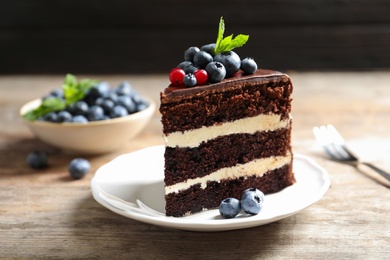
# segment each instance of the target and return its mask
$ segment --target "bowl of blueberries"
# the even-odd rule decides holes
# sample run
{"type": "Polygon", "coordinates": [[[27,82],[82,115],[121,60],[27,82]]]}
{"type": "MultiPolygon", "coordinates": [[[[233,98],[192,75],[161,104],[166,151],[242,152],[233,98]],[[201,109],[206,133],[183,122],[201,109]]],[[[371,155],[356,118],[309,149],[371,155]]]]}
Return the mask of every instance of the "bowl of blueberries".
{"type": "Polygon", "coordinates": [[[21,107],[20,114],[31,131],[42,141],[70,153],[77,154],[100,154],[114,151],[139,134],[149,121],[155,112],[156,104],[152,99],[141,95],[126,81],[111,89],[108,82],[85,79],[78,81],[75,76],[67,73],[62,88],[54,89],[47,95],[41,98],[30,101],[21,107]]]}

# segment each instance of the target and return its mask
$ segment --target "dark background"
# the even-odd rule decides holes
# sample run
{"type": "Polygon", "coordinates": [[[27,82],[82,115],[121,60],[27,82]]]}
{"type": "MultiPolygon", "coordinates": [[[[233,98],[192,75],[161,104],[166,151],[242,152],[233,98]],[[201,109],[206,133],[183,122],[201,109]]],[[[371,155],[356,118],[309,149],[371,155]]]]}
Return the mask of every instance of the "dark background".
{"type": "Polygon", "coordinates": [[[63,1],[43,0],[0,0],[0,74],[84,73],[166,73],[182,61],[184,50],[191,46],[199,46],[215,41],[220,16],[224,17],[226,25],[225,35],[242,33],[250,35],[249,42],[242,48],[236,50],[241,57],[251,56],[257,61],[260,67],[281,70],[373,70],[390,68],[390,1],[382,0],[273,0],[261,1],[249,0],[235,1],[225,0],[169,1],[147,0],[130,1],[74,0],[63,1]]]}

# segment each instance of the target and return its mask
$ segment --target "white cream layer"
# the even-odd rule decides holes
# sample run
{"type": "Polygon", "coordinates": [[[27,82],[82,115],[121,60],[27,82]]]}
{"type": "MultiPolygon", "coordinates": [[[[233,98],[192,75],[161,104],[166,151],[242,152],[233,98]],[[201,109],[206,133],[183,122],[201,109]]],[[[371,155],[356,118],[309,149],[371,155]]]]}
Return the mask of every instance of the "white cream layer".
{"type": "Polygon", "coordinates": [[[169,186],[165,186],[165,194],[168,194],[174,192],[176,193],[182,190],[185,190],[194,185],[199,184],[204,190],[207,186],[207,182],[211,181],[215,181],[219,182],[223,180],[230,179],[235,179],[240,177],[244,177],[255,176],[260,177],[269,171],[271,171],[282,167],[290,163],[292,158],[291,153],[289,153],[285,156],[274,156],[266,158],[260,159],[256,159],[245,164],[238,164],[232,167],[228,167],[220,169],[206,176],[193,179],[189,179],[184,182],[179,183],[169,186]]]}
{"type": "Polygon", "coordinates": [[[211,140],[217,137],[233,134],[241,134],[246,133],[253,134],[258,131],[271,131],[282,128],[288,128],[291,118],[281,120],[280,115],[274,114],[268,114],[266,115],[262,114],[254,117],[245,118],[225,123],[207,127],[203,126],[202,128],[180,132],[174,132],[164,136],[166,146],[171,147],[191,147],[189,148],[197,147],[201,143],[205,141],[211,140]]]}

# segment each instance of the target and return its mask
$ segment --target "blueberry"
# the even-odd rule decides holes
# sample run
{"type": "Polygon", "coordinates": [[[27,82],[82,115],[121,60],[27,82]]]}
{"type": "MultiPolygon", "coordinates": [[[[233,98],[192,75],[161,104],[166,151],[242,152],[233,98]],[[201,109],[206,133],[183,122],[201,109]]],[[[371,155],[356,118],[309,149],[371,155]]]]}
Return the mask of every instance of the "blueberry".
{"type": "Polygon", "coordinates": [[[59,121],[57,113],[53,112],[51,112],[47,113],[46,115],[44,115],[43,119],[44,121],[53,122],[59,122],[59,121]]]}
{"type": "Polygon", "coordinates": [[[185,61],[188,61],[193,62],[194,57],[196,53],[200,51],[201,50],[197,47],[191,47],[189,48],[185,51],[184,56],[185,61]]]}
{"type": "Polygon", "coordinates": [[[36,169],[40,169],[44,168],[48,166],[48,159],[46,153],[42,151],[34,151],[30,153],[29,153],[27,157],[27,162],[30,167],[36,169]]]}
{"type": "Polygon", "coordinates": [[[80,179],[84,177],[89,171],[91,167],[89,161],[83,158],[75,158],[70,162],[68,166],[68,170],[72,178],[76,179],[80,179]]]}
{"type": "Polygon", "coordinates": [[[93,103],[93,105],[95,105],[102,106],[103,102],[104,102],[105,98],[101,97],[98,97],[98,99],[97,97],[93,103]]]}
{"type": "Polygon", "coordinates": [[[62,89],[53,89],[50,93],[40,99],[44,100],[48,98],[57,98],[64,99],[64,93],[62,89]]]}
{"type": "Polygon", "coordinates": [[[72,117],[71,113],[67,112],[69,111],[64,110],[59,112],[58,113],[58,122],[70,122],[72,121],[72,117]]]}
{"type": "Polygon", "coordinates": [[[177,67],[177,68],[181,68],[186,74],[189,73],[193,73],[199,69],[191,62],[187,61],[184,61],[180,63],[177,67]]]}
{"type": "Polygon", "coordinates": [[[197,85],[197,80],[195,76],[193,75],[195,74],[190,73],[185,75],[183,80],[185,85],[188,87],[192,87],[197,85]]]}
{"type": "Polygon", "coordinates": [[[123,81],[123,82],[119,84],[115,90],[115,91],[118,96],[129,95],[130,95],[130,94],[132,90],[132,88],[129,82],[125,81],[123,81]]]}
{"type": "Polygon", "coordinates": [[[205,69],[208,75],[208,78],[210,82],[214,83],[222,81],[225,78],[226,74],[226,70],[224,66],[219,62],[210,62],[206,67],[205,69]]]}
{"type": "Polygon", "coordinates": [[[101,119],[102,120],[107,120],[112,119],[107,115],[103,115],[101,119]]]}
{"type": "Polygon", "coordinates": [[[215,49],[216,45],[215,43],[211,43],[211,44],[204,45],[199,49],[202,51],[204,51],[208,53],[213,57],[215,56],[215,49]]]}
{"type": "Polygon", "coordinates": [[[73,103],[69,105],[65,108],[65,111],[67,111],[71,114],[74,115],[75,107],[75,103],[73,103]]]}
{"type": "Polygon", "coordinates": [[[145,101],[145,102],[138,103],[137,106],[136,111],[141,111],[145,109],[150,105],[145,101]]]}
{"type": "Polygon", "coordinates": [[[118,99],[118,95],[117,94],[114,90],[110,90],[107,95],[106,98],[111,100],[115,103],[116,103],[118,99]]]}
{"type": "Polygon", "coordinates": [[[86,115],[88,111],[89,107],[89,106],[86,102],[81,100],[82,101],[78,101],[73,104],[72,111],[71,113],[75,115],[86,115]]]}
{"type": "Polygon", "coordinates": [[[250,58],[246,58],[242,60],[241,63],[240,69],[246,74],[252,74],[256,71],[258,67],[254,59],[250,58]]]}
{"type": "Polygon", "coordinates": [[[110,86],[108,82],[100,82],[96,84],[89,90],[87,95],[96,99],[96,98],[101,97],[105,97],[108,93],[110,89],[110,86]]]}
{"type": "Polygon", "coordinates": [[[42,102],[43,101],[49,98],[53,98],[55,97],[50,94],[48,94],[46,95],[41,97],[42,102]]]}
{"type": "Polygon", "coordinates": [[[90,107],[87,113],[87,117],[89,121],[96,121],[101,120],[104,114],[104,111],[102,107],[97,105],[95,105],[90,107]]]}
{"type": "Polygon", "coordinates": [[[89,96],[88,94],[84,96],[83,101],[84,101],[89,105],[87,106],[91,106],[95,104],[97,98],[95,97],[89,96]]]}
{"type": "Polygon", "coordinates": [[[130,96],[126,95],[124,96],[119,96],[116,104],[122,106],[126,108],[129,114],[134,113],[136,110],[136,105],[132,98],[130,96]]]}
{"type": "Polygon", "coordinates": [[[142,103],[147,102],[144,99],[138,92],[134,91],[131,96],[132,99],[137,105],[142,103]]]}
{"type": "Polygon", "coordinates": [[[204,51],[200,51],[196,53],[194,57],[194,64],[200,68],[204,68],[208,65],[207,64],[213,61],[213,57],[208,53],[204,51]]]}
{"type": "Polygon", "coordinates": [[[239,56],[234,52],[232,51],[227,51],[229,52],[225,52],[217,54],[214,58],[214,62],[215,61],[222,63],[225,67],[226,71],[226,76],[229,77],[233,76],[239,69],[241,65],[241,60],[239,56]]]}
{"type": "Polygon", "coordinates": [[[122,106],[118,105],[117,105],[115,106],[114,106],[112,110],[110,112],[110,117],[113,118],[121,117],[129,115],[128,114],[128,112],[126,108],[122,106]]]}
{"type": "Polygon", "coordinates": [[[109,114],[111,110],[112,110],[115,105],[115,103],[110,99],[104,99],[101,105],[101,106],[106,114],[109,114]]]}
{"type": "Polygon", "coordinates": [[[50,92],[50,94],[51,96],[61,98],[63,99],[64,97],[64,91],[62,89],[58,88],[54,89],[50,92]]]}
{"type": "Polygon", "coordinates": [[[219,207],[219,211],[222,217],[227,218],[233,218],[237,216],[241,210],[240,200],[233,198],[226,198],[221,202],[219,207]]]}
{"type": "Polygon", "coordinates": [[[193,65],[191,65],[186,67],[185,66],[184,71],[186,74],[190,74],[188,73],[194,74],[198,69],[199,68],[193,65]]]}
{"type": "Polygon", "coordinates": [[[193,67],[193,63],[190,61],[184,61],[180,63],[175,67],[185,70],[184,69],[185,67],[190,66],[192,65],[193,67]]]}
{"type": "Polygon", "coordinates": [[[71,122],[76,123],[88,123],[88,121],[86,117],[82,115],[77,115],[73,117],[71,122]]]}
{"type": "Polygon", "coordinates": [[[258,214],[261,210],[263,205],[264,199],[264,194],[259,190],[255,188],[250,188],[246,190],[242,193],[241,200],[241,206],[245,213],[249,214],[254,215],[258,214]]]}

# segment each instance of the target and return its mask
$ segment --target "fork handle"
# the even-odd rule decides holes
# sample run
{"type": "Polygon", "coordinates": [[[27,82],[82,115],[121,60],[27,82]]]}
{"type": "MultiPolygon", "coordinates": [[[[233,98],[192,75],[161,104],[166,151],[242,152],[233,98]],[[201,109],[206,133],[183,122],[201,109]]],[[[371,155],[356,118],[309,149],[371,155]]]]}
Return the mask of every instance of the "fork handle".
{"type": "Polygon", "coordinates": [[[361,164],[363,164],[369,167],[374,170],[378,173],[385,178],[390,181],[390,174],[381,169],[370,163],[365,162],[361,162],[361,164]]]}

